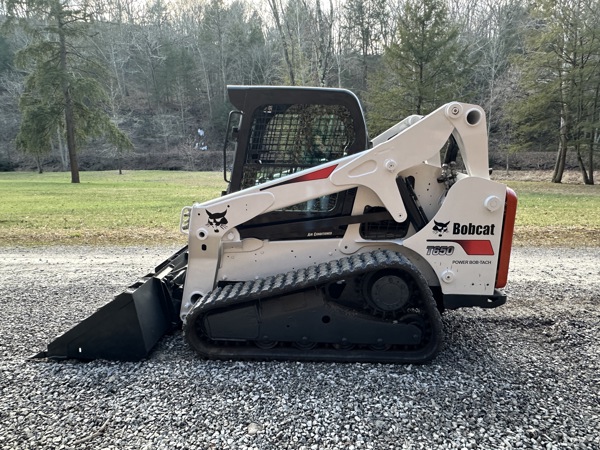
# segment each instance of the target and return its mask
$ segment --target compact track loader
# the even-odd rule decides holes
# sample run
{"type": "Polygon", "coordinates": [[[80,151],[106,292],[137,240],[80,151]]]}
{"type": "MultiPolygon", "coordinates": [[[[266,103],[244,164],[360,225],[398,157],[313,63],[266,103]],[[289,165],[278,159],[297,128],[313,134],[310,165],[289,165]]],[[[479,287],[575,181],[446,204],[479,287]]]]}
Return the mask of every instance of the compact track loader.
{"type": "Polygon", "coordinates": [[[236,110],[229,115],[228,136],[237,142],[231,174],[224,170],[228,188],[222,197],[182,209],[180,228],[188,237],[188,245],[83,322],[49,344],[39,357],[58,358],[136,360],[146,357],[162,335],[181,326],[187,342],[203,357],[221,359],[257,359],[423,363],[431,360],[440,350],[443,335],[441,311],[463,307],[495,308],[507,300],[502,291],[507,279],[517,201],[515,193],[504,185],[489,179],[486,117],[479,106],[452,102],[425,116],[411,116],[369,141],[360,104],[352,93],[342,89],[229,86],[229,97],[236,110]]]}

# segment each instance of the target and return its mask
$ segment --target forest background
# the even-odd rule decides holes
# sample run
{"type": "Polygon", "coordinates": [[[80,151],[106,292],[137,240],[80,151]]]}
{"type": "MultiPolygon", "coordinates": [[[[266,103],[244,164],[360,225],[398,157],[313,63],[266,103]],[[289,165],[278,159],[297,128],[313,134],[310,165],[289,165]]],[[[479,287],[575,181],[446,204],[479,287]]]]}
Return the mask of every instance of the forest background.
{"type": "Polygon", "coordinates": [[[178,170],[220,170],[229,105],[226,89],[227,84],[322,86],[350,88],[363,103],[371,137],[411,114],[425,114],[451,100],[480,104],[488,115],[492,168],[552,170],[552,181],[561,182],[565,169],[578,169],[583,183],[594,184],[594,165],[600,139],[600,0],[76,0],[0,0],[0,170],[71,170],[74,150],[81,170],[161,169],[178,170]],[[198,142],[198,128],[204,130],[204,145],[198,142]]]}

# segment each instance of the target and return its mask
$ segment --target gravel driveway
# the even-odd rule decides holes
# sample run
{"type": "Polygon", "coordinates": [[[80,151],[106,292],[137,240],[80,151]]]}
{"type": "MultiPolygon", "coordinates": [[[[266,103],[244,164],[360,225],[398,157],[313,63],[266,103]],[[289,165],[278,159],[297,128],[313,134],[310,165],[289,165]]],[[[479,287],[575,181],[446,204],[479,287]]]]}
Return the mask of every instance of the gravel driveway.
{"type": "Polygon", "coordinates": [[[32,249],[0,248],[0,449],[57,448],[132,449],[268,449],[531,448],[600,449],[600,249],[514,249],[507,304],[495,310],[463,310],[445,313],[446,347],[431,365],[419,366],[277,362],[254,363],[204,361],[195,357],[178,334],[164,338],[148,360],[137,363],[90,362],[30,362],[27,357],[45,348],[48,342],[81,320],[172,253],[176,248],[48,248],[32,249]]]}

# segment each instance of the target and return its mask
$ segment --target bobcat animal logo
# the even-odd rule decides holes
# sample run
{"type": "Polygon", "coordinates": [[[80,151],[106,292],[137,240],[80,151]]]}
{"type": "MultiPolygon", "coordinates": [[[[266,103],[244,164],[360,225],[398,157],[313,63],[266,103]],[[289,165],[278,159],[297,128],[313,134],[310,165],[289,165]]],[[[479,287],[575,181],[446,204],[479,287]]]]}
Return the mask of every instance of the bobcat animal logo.
{"type": "Polygon", "coordinates": [[[433,232],[437,234],[441,237],[444,233],[448,232],[448,228],[450,221],[446,222],[447,223],[438,222],[434,220],[434,223],[433,232]]]}
{"type": "Polygon", "coordinates": [[[226,219],[227,209],[223,212],[219,213],[212,213],[207,210],[208,217],[209,217],[207,225],[213,227],[214,232],[219,232],[219,229],[223,229],[223,230],[227,228],[228,220],[226,219]]]}

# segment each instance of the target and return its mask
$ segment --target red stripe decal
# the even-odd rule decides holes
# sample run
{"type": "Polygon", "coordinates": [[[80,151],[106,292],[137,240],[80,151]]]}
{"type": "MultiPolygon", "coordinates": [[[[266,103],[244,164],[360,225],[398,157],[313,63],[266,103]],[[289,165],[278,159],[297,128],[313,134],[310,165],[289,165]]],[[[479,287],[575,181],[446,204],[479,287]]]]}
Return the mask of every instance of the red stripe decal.
{"type": "Polygon", "coordinates": [[[283,185],[301,182],[309,181],[313,181],[321,179],[327,179],[336,168],[338,164],[320,169],[297,177],[269,187],[270,188],[283,185]]]}
{"type": "Polygon", "coordinates": [[[494,254],[493,248],[491,242],[488,240],[454,240],[453,242],[459,244],[468,255],[493,256],[494,254]]]}

